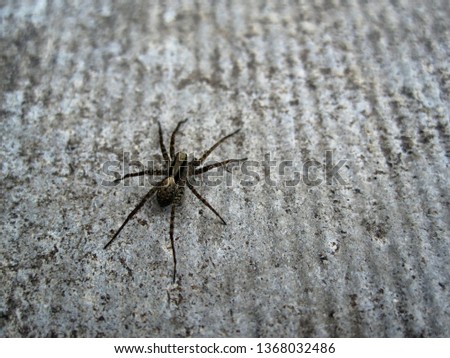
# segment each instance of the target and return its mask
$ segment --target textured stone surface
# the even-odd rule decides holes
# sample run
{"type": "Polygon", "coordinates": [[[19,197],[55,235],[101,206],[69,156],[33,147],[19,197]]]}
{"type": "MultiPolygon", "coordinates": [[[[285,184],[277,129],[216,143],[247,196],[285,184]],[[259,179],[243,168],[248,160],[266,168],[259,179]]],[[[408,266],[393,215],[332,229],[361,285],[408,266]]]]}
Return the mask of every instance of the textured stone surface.
{"type": "MultiPolygon", "coordinates": [[[[1,336],[141,337],[146,336],[266,336],[411,337],[450,336],[449,181],[449,55],[449,1],[226,1],[214,3],[207,1],[114,2],[106,1],[80,2],[79,7],[63,1],[7,2],[0,8],[1,128],[1,336]],[[272,171],[273,187],[266,182],[268,171],[259,165],[257,186],[244,187],[238,183],[247,176],[236,170],[232,186],[203,187],[201,191],[230,224],[224,226],[190,194],[176,218],[178,281],[173,285],[169,230],[169,210],[146,204],[107,251],[103,246],[148,189],[138,186],[102,187],[104,162],[122,159],[123,151],[142,161],[160,158],[156,119],[161,121],[166,138],[180,119],[190,117],[178,141],[178,148],[197,153],[211,145],[215,140],[241,126],[242,132],[219,148],[211,159],[246,156],[260,163],[268,152],[271,160],[294,160],[288,179],[308,161],[324,163],[327,149],[333,151],[333,161],[347,160],[339,173],[347,183],[285,186],[285,178],[272,171]]],[[[322,167],[313,176],[325,179],[322,167]]]]}

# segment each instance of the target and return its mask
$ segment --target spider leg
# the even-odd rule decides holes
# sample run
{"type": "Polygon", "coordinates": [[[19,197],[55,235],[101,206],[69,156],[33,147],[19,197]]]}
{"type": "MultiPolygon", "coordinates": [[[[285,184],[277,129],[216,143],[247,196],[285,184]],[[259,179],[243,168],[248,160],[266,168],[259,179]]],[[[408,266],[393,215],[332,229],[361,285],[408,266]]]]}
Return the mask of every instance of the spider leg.
{"type": "Polygon", "coordinates": [[[188,181],[187,180],[186,184],[188,187],[198,199],[214,213],[222,221],[225,226],[226,224],[226,223],[222,217],[220,215],[207,201],[207,200],[202,197],[188,181]]]}
{"type": "Polygon", "coordinates": [[[146,175],[163,175],[167,174],[167,171],[165,170],[156,170],[151,169],[143,171],[134,173],[129,173],[118,179],[114,180],[114,184],[115,183],[119,182],[129,177],[139,176],[146,175]]]}
{"type": "Polygon", "coordinates": [[[186,118],[178,123],[171,136],[170,145],[170,155],[173,160],[175,157],[175,137],[181,125],[187,121],[188,119],[186,118]]]}
{"type": "Polygon", "coordinates": [[[234,163],[244,161],[245,161],[249,158],[244,158],[240,159],[230,159],[220,162],[209,165],[199,168],[195,169],[194,173],[191,175],[199,175],[204,173],[210,170],[218,167],[222,167],[230,163],[234,163]]]}
{"type": "Polygon", "coordinates": [[[215,149],[223,142],[227,139],[240,131],[240,129],[239,129],[234,132],[224,137],[217,142],[208,150],[204,153],[200,159],[196,160],[195,165],[196,166],[198,166],[202,164],[211,153],[214,149],[215,149]]]}
{"type": "Polygon", "coordinates": [[[174,235],[174,228],[175,210],[176,204],[173,204],[171,209],[170,226],[170,237],[172,249],[173,259],[173,283],[175,283],[176,279],[176,270],[177,264],[176,255],[174,235]]]}
{"type": "Polygon", "coordinates": [[[114,235],[110,241],[104,246],[105,250],[114,240],[119,234],[123,228],[134,215],[138,212],[148,199],[150,199],[155,193],[159,189],[155,187],[150,190],[139,203],[128,216],[124,222],[114,235]]]}
{"type": "Polygon", "coordinates": [[[165,161],[169,164],[170,164],[170,159],[171,159],[168,154],[165,146],[163,140],[163,135],[161,125],[159,121],[158,120],[159,134],[160,146],[163,157],[165,161]]]}

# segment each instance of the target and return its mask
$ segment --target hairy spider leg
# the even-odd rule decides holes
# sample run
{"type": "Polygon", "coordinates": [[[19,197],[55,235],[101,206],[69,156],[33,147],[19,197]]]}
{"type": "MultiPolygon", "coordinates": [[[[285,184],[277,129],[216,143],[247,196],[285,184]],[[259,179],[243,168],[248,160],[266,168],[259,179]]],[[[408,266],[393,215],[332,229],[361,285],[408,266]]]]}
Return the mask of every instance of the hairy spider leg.
{"type": "Polygon", "coordinates": [[[199,168],[195,169],[193,174],[190,175],[199,175],[204,173],[210,170],[218,167],[222,167],[230,163],[234,163],[244,161],[245,161],[249,158],[244,158],[240,159],[230,159],[220,162],[209,165],[199,168]]]}
{"type": "Polygon", "coordinates": [[[156,176],[162,175],[164,175],[168,172],[165,170],[159,170],[149,169],[147,170],[135,173],[129,173],[118,179],[114,180],[114,184],[115,183],[119,182],[129,177],[132,177],[146,175],[158,175],[156,176]]]}
{"type": "Polygon", "coordinates": [[[170,237],[172,250],[173,260],[173,283],[175,283],[176,279],[176,271],[177,265],[176,254],[174,237],[173,232],[174,234],[174,225],[175,213],[175,209],[176,205],[174,204],[173,204],[171,209],[170,224],[170,237]]]}
{"type": "Polygon", "coordinates": [[[187,170],[182,170],[180,179],[178,185],[177,191],[173,200],[171,209],[170,224],[170,235],[169,233],[172,248],[173,260],[173,284],[176,280],[176,270],[177,266],[176,253],[174,235],[175,211],[176,206],[180,205],[182,199],[184,195],[185,187],[186,182],[187,170]]]}
{"type": "Polygon", "coordinates": [[[127,217],[120,228],[116,232],[112,238],[104,247],[105,250],[114,240],[117,237],[124,227],[139,210],[144,205],[146,201],[156,194],[156,191],[159,189],[157,187],[150,189],[150,191],[144,197],[140,202],[127,217]]]}
{"type": "Polygon", "coordinates": [[[211,148],[204,153],[200,159],[194,161],[194,165],[197,166],[201,165],[212,152],[215,149],[223,142],[227,139],[236,134],[241,130],[239,129],[234,132],[228,135],[227,135],[214,144],[211,148]]]}
{"type": "Polygon", "coordinates": [[[188,187],[199,200],[206,206],[221,220],[224,225],[226,225],[226,223],[225,221],[215,209],[211,206],[207,200],[200,195],[192,185],[188,182],[186,182],[186,184],[188,187]]]}
{"type": "Polygon", "coordinates": [[[170,155],[173,160],[175,157],[175,137],[181,125],[187,122],[188,118],[186,118],[178,123],[176,127],[172,133],[170,141],[170,155]]]}
{"type": "Polygon", "coordinates": [[[105,250],[114,240],[119,234],[123,228],[134,215],[140,210],[147,200],[154,196],[158,189],[156,186],[149,191],[134,209],[127,217],[123,224],[121,226],[117,231],[112,238],[104,247],[105,250]]]}
{"type": "Polygon", "coordinates": [[[164,144],[163,137],[162,128],[160,123],[158,120],[159,134],[160,146],[161,152],[165,161],[168,163],[169,166],[171,159],[168,154],[166,148],[164,144]]]}

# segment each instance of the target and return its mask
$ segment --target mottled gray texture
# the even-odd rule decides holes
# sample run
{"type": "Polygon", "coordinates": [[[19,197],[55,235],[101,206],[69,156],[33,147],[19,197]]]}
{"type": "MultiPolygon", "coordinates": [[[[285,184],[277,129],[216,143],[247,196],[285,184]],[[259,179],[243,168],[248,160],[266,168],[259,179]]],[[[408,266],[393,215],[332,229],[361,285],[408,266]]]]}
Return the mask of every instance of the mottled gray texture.
{"type": "Polygon", "coordinates": [[[20,2],[9,0],[0,8],[1,168],[1,336],[141,337],[145,336],[246,337],[298,336],[367,337],[450,336],[449,179],[450,6],[448,1],[221,1],[165,1],[155,2],[84,1],[75,8],[71,2],[53,1],[20,2]],[[264,167],[257,168],[259,183],[243,188],[238,181],[249,177],[235,170],[233,186],[204,187],[200,190],[229,223],[226,227],[189,193],[176,222],[179,282],[171,283],[172,263],[169,236],[169,210],[147,204],[108,250],[101,249],[148,189],[137,186],[102,187],[103,162],[122,159],[123,150],[143,161],[160,158],[156,119],[161,120],[166,138],[179,120],[189,116],[177,147],[196,154],[224,135],[242,126],[242,131],[215,152],[212,159],[246,156],[260,162],[269,151],[273,160],[295,160],[288,173],[302,170],[302,163],[313,160],[324,163],[326,150],[333,150],[333,161],[348,160],[339,173],[347,184],[284,186],[284,178],[272,173],[276,186],[267,185],[264,167]]]}

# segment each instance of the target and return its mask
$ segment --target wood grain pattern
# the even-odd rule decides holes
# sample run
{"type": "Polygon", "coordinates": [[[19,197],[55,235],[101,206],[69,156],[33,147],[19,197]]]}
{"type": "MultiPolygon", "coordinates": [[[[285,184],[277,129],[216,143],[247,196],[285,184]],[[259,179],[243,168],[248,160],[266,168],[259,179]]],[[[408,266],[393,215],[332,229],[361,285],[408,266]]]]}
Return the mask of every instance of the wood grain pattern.
{"type": "Polygon", "coordinates": [[[450,335],[449,168],[450,140],[449,117],[449,1],[191,1],[82,1],[78,6],[66,1],[15,2],[6,0],[0,10],[1,220],[0,336],[6,337],[62,336],[95,337],[193,336],[198,337],[438,337],[450,335]],[[158,137],[158,119],[165,134],[184,118],[190,118],[189,124],[177,138],[177,149],[195,155],[238,127],[242,129],[232,141],[223,143],[207,160],[248,156],[253,177],[239,171],[217,177],[222,183],[195,189],[212,201],[227,222],[224,226],[190,194],[177,212],[176,231],[184,232],[176,243],[180,282],[172,285],[172,255],[167,220],[170,210],[144,206],[122,233],[123,239],[105,252],[102,246],[150,186],[134,177],[126,187],[106,186],[109,171],[161,159],[158,137]],[[326,176],[342,160],[339,174],[346,184],[326,176]],[[285,184],[298,178],[296,186],[285,184]]]}

